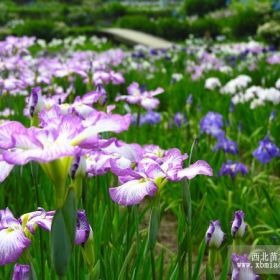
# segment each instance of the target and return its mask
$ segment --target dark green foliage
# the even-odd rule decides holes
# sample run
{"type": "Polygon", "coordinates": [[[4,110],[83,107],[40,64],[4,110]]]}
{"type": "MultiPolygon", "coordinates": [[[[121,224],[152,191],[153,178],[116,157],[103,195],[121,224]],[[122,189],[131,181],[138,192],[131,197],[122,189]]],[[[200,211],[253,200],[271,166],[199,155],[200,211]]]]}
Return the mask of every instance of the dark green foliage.
{"type": "Polygon", "coordinates": [[[157,22],[157,34],[162,37],[167,39],[174,40],[183,40],[187,38],[189,33],[189,24],[186,20],[182,21],[180,21],[174,18],[162,18],[164,19],[159,19],[157,22]]]}
{"type": "Polygon", "coordinates": [[[199,18],[191,23],[190,28],[190,33],[194,35],[196,37],[202,37],[209,36],[213,37],[219,35],[220,33],[220,27],[218,23],[215,19],[208,17],[206,18],[199,18]]]}
{"type": "Polygon", "coordinates": [[[134,15],[136,16],[125,16],[119,19],[118,21],[118,25],[121,27],[126,28],[133,29],[149,33],[157,34],[156,33],[157,26],[155,22],[151,20],[147,17],[143,16],[138,16],[134,15]]]}
{"type": "Polygon", "coordinates": [[[64,37],[67,33],[67,26],[63,23],[58,23],[46,20],[26,20],[23,25],[18,25],[14,28],[12,30],[12,34],[16,35],[17,36],[35,36],[38,38],[44,39],[49,41],[53,38],[59,38],[64,37]]]}
{"type": "Polygon", "coordinates": [[[225,2],[227,1],[221,0],[185,0],[185,4],[184,6],[185,10],[188,15],[198,15],[200,16],[217,9],[223,8],[225,6],[225,2]]]}
{"type": "Polygon", "coordinates": [[[255,35],[257,30],[258,26],[262,24],[264,19],[262,13],[251,8],[246,8],[248,9],[240,10],[232,19],[231,25],[232,35],[236,38],[241,38],[246,36],[255,35]]]}

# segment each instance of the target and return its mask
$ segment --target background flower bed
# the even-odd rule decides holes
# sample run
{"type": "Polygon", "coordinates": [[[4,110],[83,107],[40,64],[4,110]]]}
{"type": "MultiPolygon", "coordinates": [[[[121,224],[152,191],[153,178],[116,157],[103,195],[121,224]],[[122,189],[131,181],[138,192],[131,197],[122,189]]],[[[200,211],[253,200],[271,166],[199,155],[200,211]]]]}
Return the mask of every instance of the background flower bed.
{"type": "MultiPolygon", "coordinates": [[[[154,6],[150,7],[140,6],[136,7],[123,5],[118,2],[107,3],[86,1],[75,1],[69,5],[62,2],[42,3],[33,3],[26,5],[18,5],[9,1],[1,3],[0,25],[2,25],[0,36],[4,37],[9,33],[19,36],[26,35],[34,35],[44,39],[50,40],[50,38],[63,38],[75,34],[79,31],[79,35],[91,35],[98,34],[97,30],[101,27],[112,26],[117,26],[139,30],[169,39],[175,41],[182,41],[191,34],[197,37],[224,35],[229,39],[239,40],[247,36],[253,36],[257,35],[257,29],[263,24],[273,18],[273,24],[278,24],[278,11],[273,9],[271,0],[260,1],[249,1],[241,4],[236,1],[231,1],[231,5],[225,5],[225,1],[219,1],[205,0],[202,11],[200,1],[186,1],[185,5],[176,4],[162,9],[154,6]],[[15,23],[18,19],[23,22],[15,23]],[[45,33],[38,31],[44,29],[45,33]],[[13,22],[16,24],[8,24],[13,22]]],[[[279,36],[277,30],[272,33],[259,32],[260,37],[269,42],[275,43],[277,41],[272,38],[279,36]]]]}

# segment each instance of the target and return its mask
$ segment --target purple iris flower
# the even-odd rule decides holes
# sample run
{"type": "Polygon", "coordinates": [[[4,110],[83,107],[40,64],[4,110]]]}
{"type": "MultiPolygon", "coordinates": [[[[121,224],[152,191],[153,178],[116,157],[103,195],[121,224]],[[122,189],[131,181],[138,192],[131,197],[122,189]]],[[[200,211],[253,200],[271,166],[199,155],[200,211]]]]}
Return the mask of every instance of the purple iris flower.
{"type": "Polygon", "coordinates": [[[26,249],[30,246],[31,242],[31,238],[34,233],[37,226],[49,231],[51,227],[51,222],[54,212],[47,212],[42,209],[21,216],[19,220],[16,219],[8,208],[0,211],[0,265],[5,265],[16,261],[26,249]]]}
{"type": "Polygon", "coordinates": [[[183,125],[187,122],[187,120],[184,114],[179,112],[178,112],[174,115],[174,119],[173,120],[175,125],[180,128],[183,125]]]}
{"type": "Polygon", "coordinates": [[[41,110],[42,104],[41,88],[40,87],[36,87],[32,89],[31,96],[29,98],[29,106],[28,104],[29,109],[29,113],[32,118],[34,114],[39,112],[41,110]]]}
{"type": "MultiPolygon", "coordinates": [[[[15,262],[30,245],[32,236],[33,236],[38,226],[45,230],[51,231],[52,221],[56,211],[50,211],[46,212],[44,209],[40,208],[36,211],[25,214],[18,219],[15,218],[10,210],[7,208],[0,211],[0,266],[15,262]]],[[[79,245],[84,244],[92,233],[92,230],[88,222],[85,212],[82,210],[78,210],[77,215],[76,234],[75,243],[79,245]]],[[[15,272],[20,273],[23,268],[21,267],[15,267],[15,272]]]]}
{"type": "MultiPolygon", "coordinates": [[[[140,126],[145,125],[143,124],[148,124],[152,125],[159,124],[157,123],[161,122],[162,118],[160,113],[153,111],[149,110],[151,111],[147,111],[147,113],[143,114],[141,114],[140,121],[140,126]]],[[[135,116],[134,114],[133,117],[132,121],[135,125],[136,124],[137,118],[136,114],[135,116]]]]}
{"type": "Polygon", "coordinates": [[[233,269],[232,274],[232,280],[257,280],[261,278],[253,272],[251,263],[250,262],[247,255],[242,255],[232,254],[232,265],[233,269]]]}
{"type": "Polygon", "coordinates": [[[26,264],[15,264],[13,272],[12,280],[27,280],[31,279],[31,269],[30,265],[26,264]]]}
{"type": "Polygon", "coordinates": [[[161,88],[157,88],[156,90],[148,91],[142,88],[141,87],[138,83],[134,82],[128,87],[128,95],[117,96],[115,100],[116,101],[125,101],[130,104],[136,104],[142,107],[147,110],[153,110],[157,108],[159,104],[159,99],[155,98],[155,96],[156,96],[163,93],[165,91],[161,88]]]}
{"type": "Polygon", "coordinates": [[[224,239],[224,232],[222,231],[220,222],[217,220],[215,221],[211,221],[208,229],[205,236],[206,242],[209,247],[213,247],[218,248],[220,247],[224,239]]]}
{"type": "Polygon", "coordinates": [[[237,211],[236,211],[234,215],[234,219],[232,223],[231,232],[232,236],[235,237],[242,237],[244,236],[247,225],[244,221],[244,217],[245,215],[243,211],[241,210],[237,211]]]}
{"type": "MultiPolygon", "coordinates": [[[[130,124],[131,119],[130,115],[121,116],[121,115],[96,111],[91,112],[85,119],[81,117],[70,114],[65,115],[63,111],[60,107],[55,106],[49,110],[43,110],[39,115],[39,120],[42,128],[33,128],[35,127],[26,128],[17,122],[5,122],[0,125],[0,149],[2,149],[0,155],[0,165],[4,161],[10,165],[24,165],[31,161],[36,161],[42,164],[46,164],[57,159],[61,159],[61,171],[67,175],[69,170],[67,169],[71,163],[67,158],[74,157],[79,154],[82,148],[91,150],[96,149],[103,145],[104,141],[110,142],[110,140],[102,139],[99,134],[103,132],[110,131],[117,133],[127,129],[130,124]]],[[[4,174],[8,175],[10,166],[6,165],[4,174]]],[[[52,173],[46,173],[53,180],[52,173]]]]}
{"type": "Polygon", "coordinates": [[[200,160],[186,168],[183,168],[183,162],[187,157],[187,155],[182,155],[178,149],[171,149],[167,151],[164,151],[155,147],[148,146],[147,149],[147,153],[144,153],[143,157],[137,164],[136,168],[121,169],[116,166],[112,166],[112,171],[119,176],[119,180],[122,184],[121,186],[109,189],[110,195],[113,201],[125,206],[138,204],[143,200],[145,196],[154,196],[158,190],[162,188],[168,181],[179,181],[183,179],[191,179],[198,175],[212,176],[212,170],[207,162],[200,160]]]}
{"type": "Polygon", "coordinates": [[[224,136],[218,137],[218,141],[214,148],[213,147],[213,151],[223,150],[226,153],[237,154],[238,152],[238,150],[237,143],[229,139],[224,136]]]}
{"type": "Polygon", "coordinates": [[[208,112],[206,116],[204,116],[202,120],[200,122],[200,128],[202,132],[212,135],[214,137],[220,137],[224,135],[224,131],[222,130],[223,126],[223,118],[221,114],[214,112],[208,112]]]}
{"type": "Polygon", "coordinates": [[[129,169],[134,165],[141,159],[143,154],[143,150],[141,146],[137,144],[128,144],[122,141],[114,139],[110,144],[102,148],[98,151],[93,151],[87,154],[85,158],[86,162],[86,170],[90,176],[102,175],[106,173],[111,170],[114,174],[114,170],[118,170],[117,173],[119,173],[121,169],[123,172],[127,169],[129,169]]]}
{"type": "Polygon", "coordinates": [[[255,151],[254,149],[253,155],[258,161],[264,164],[268,163],[274,158],[279,156],[280,155],[280,151],[278,147],[270,140],[268,136],[267,135],[264,139],[259,142],[259,146],[255,151]]]}
{"type": "Polygon", "coordinates": [[[75,242],[78,245],[82,245],[86,242],[89,237],[92,230],[88,222],[86,214],[84,210],[78,210],[77,215],[76,233],[75,242]]]}
{"type": "Polygon", "coordinates": [[[229,175],[233,180],[239,172],[240,173],[245,176],[248,172],[248,168],[243,164],[236,161],[233,161],[229,160],[225,163],[223,163],[221,168],[219,172],[219,176],[229,175]]]}

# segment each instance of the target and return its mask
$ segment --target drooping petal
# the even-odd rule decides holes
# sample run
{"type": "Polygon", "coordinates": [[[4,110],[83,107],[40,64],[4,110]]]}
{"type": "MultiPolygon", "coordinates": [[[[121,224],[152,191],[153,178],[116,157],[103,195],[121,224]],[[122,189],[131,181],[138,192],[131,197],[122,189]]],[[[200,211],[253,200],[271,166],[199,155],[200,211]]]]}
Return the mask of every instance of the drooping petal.
{"type": "Polygon", "coordinates": [[[26,129],[21,123],[13,121],[8,121],[1,125],[0,126],[0,148],[3,149],[7,149],[13,147],[14,143],[14,139],[12,137],[15,135],[26,131],[26,129]]]}
{"type": "Polygon", "coordinates": [[[136,180],[132,180],[118,187],[109,189],[109,192],[112,200],[117,203],[126,206],[138,204],[143,200],[145,196],[154,196],[157,190],[156,186],[153,182],[149,181],[136,180]]]}
{"type": "Polygon", "coordinates": [[[8,177],[14,166],[15,165],[12,165],[3,160],[1,160],[1,154],[0,157],[0,171],[1,169],[0,176],[0,183],[2,182],[8,177]]]}
{"type": "Polygon", "coordinates": [[[209,164],[206,162],[202,160],[198,160],[198,161],[186,168],[179,171],[178,174],[177,173],[179,179],[188,178],[186,179],[191,179],[199,175],[213,176],[213,171],[209,164]]]}
{"type": "Polygon", "coordinates": [[[25,235],[22,229],[20,228],[6,228],[8,229],[4,229],[0,230],[0,265],[5,265],[16,261],[21,255],[25,249],[29,246],[31,242],[25,235]]]}

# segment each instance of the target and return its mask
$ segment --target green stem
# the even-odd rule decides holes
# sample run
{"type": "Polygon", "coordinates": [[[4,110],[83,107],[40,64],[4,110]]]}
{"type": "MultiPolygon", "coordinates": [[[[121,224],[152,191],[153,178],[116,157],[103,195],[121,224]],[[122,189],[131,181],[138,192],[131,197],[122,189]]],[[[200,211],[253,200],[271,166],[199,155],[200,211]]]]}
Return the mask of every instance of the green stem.
{"type": "Polygon", "coordinates": [[[216,250],[213,248],[209,248],[208,263],[214,275],[215,275],[215,271],[216,259],[216,250]]]}
{"type": "Polygon", "coordinates": [[[140,125],[141,115],[141,108],[139,105],[137,113],[137,118],[136,125],[138,129],[140,125]]]}
{"type": "MultiPolygon", "coordinates": [[[[43,254],[44,250],[43,245],[43,239],[42,232],[40,229],[39,233],[39,237],[40,251],[40,260],[41,272],[41,276],[43,280],[45,279],[45,270],[43,254]]],[[[35,191],[36,201],[36,208],[41,207],[40,199],[39,198],[39,194],[38,185],[37,176],[34,174],[33,169],[33,165],[31,162],[31,172],[34,182],[35,191]]]]}
{"type": "MultiPolygon", "coordinates": [[[[130,246],[130,230],[131,224],[130,226],[131,216],[131,210],[132,210],[131,206],[128,206],[127,222],[127,226],[126,241],[127,248],[126,249],[126,256],[129,252],[130,246]]],[[[129,271],[127,267],[126,272],[126,279],[128,279],[128,275],[129,271]]]]}
{"type": "Polygon", "coordinates": [[[149,237],[148,242],[151,260],[152,275],[152,279],[155,280],[157,279],[156,276],[155,257],[154,254],[154,249],[156,244],[158,229],[159,229],[160,213],[160,198],[159,194],[157,194],[153,201],[153,204],[151,212],[149,227],[149,237]]]}

